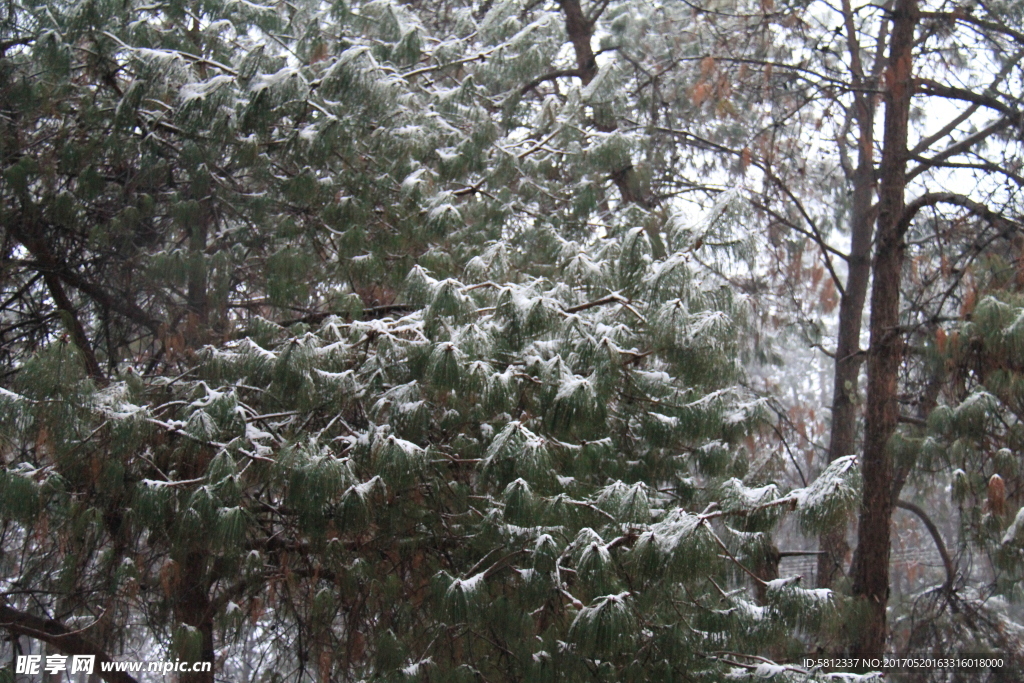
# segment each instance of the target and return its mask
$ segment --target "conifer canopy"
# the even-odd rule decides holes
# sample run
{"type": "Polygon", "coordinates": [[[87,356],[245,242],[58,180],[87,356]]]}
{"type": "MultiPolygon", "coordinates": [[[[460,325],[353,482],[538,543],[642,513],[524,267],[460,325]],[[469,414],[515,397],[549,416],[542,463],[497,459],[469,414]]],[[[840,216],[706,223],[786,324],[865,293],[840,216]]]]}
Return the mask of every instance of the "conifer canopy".
{"type": "MultiPolygon", "coordinates": [[[[788,515],[808,535],[844,529],[862,491],[857,457],[839,457],[795,490],[763,448],[776,416],[747,371],[772,353],[757,337],[776,311],[754,301],[766,240],[752,228],[759,205],[736,188],[756,154],[775,155],[767,130],[783,135],[808,122],[787,108],[817,87],[770,66],[800,54],[801,2],[775,12],[771,1],[718,3],[698,11],[687,3],[490,1],[12,0],[0,25],[0,457],[0,627],[10,635],[1,653],[93,654],[105,659],[208,661],[214,672],[182,674],[182,681],[608,681],[829,680],[829,674],[796,666],[794,658],[839,632],[845,596],[779,575],[773,534],[788,515]],[[737,31],[750,38],[748,56],[721,64],[706,51],[737,31]]],[[[962,401],[931,414],[928,438],[905,447],[918,460],[975,452],[994,431],[1016,450],[1020,425],[999,429],[992,417],[1020,408],[1016,363],[987,372],[962,401]]],[[[1020,355],[1019,303],[991,297],[944,361],[963,364],[965,353],[1020,355]]],[[[1007,529],[979,517],[971,530],[1018,577],[1024,526],[1020,513],[1007,529]]],[[[962,464],[953,489],[961,501],[980,499],[981,475],[962,464]]],[[[824,171],[811,184],[827,202],[839,184],[824,171]]]]}

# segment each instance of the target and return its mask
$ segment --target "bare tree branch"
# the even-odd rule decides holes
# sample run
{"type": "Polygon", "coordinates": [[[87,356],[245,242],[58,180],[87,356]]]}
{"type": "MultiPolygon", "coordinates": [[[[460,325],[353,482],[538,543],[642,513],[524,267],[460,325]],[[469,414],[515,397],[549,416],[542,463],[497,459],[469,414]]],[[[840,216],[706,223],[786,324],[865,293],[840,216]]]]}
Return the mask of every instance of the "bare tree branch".
{"type": "Polygon", "coordinates": [[[540,76],[530,81],[521,88],[520,94],[524,95],[544,82],[551,81],[565,77],[581,77],[579,69],[563,69],[550,72],[540,76]]]}
{"type": "Polygon", "coordinates": [[[966,89],[945,85],[928,78],[916,78],[914,82],[914,93],[942,97],[974,103],[984,107],[998,111],[1015,123],[1019,124],[1022,118],[1019,110],[1008,105],[996,97],[989,94],[976,92],[966,89]]]}
{"type": "Polygon", "coordinates": [[[69,655],[90,655],[96,657],[96,674],[108,683],[137,683],[136,679],[125,672],[111,671],[104,671],[101,664],[114,661],[101,647],[83,635],[81,631],[72,631],[56,619],[48,619],[15,609],[5,604],[0,604],[0,627],[5,628],[14,635],[24,635],[46,643],[56,648],[63,653],[69,655]]]}
{"type": "Polygon", "coordinates": [[[905,234],[915,216],[922,208],[942,203],[960,206],[976,216],[988,222],[1000,230],[1011,231],[1018,229],[1019,225],[992,210],[987,206],[960,194],[945,192],[938,193],[927,193],[910,202],[904,210],[896,226],[897,233],[901,235],[905,234]]]}
{"type": "Polygon", "coordinates": [[[923,522],[933,539],[944,564],[946,575],[946,580],[943,586],[943,590],[949,590],[952,586],[955,579],[955,569],[942,537],[937,527],[924,510],[915,504],[902,500],[896,500],[896,507],[912,512],[923,522]]]}
{"type": "Polygon", "coordinates": [[[965,152],[981,142],[1011,125],[1013,121],[1008,117],[1004,117],[983,129],[948,147],[931,158],[923,159],[916,159],[917,151],[912,152],[911,156],[919,161],[919,165],[908,171],[907,180],[911,180],[929,168],[939,165],[951,157],[965,152]]]}

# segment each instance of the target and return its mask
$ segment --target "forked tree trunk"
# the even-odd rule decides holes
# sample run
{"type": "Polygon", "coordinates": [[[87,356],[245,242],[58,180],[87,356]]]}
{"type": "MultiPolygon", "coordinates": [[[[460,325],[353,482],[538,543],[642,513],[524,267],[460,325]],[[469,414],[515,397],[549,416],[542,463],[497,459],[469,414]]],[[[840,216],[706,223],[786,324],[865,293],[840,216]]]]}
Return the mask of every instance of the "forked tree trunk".
{"type": "Polygon", "coordinates": [[[909,111],[913,88],[912,76],[914,36],[919,17],[917,0],[897,0],[892,14],[893,28],[885,80],[886,111],[881,166],[876,249],[873,264],[870,324],[871,345],[868,356],[864,451],[862,464],[863,493],[859,519],[858,543],[853,566],[853,592],[863,608],[864,619],[850,639],[853,652],[864,655],[884,653],[887,633],[886,611],[889,594],[890,527],[894,503],[892,497],[893,465],[888,443],[896,428],[899,415],[897,397],[898,373],[903,357],[903,337],[899,330],[900,282],[905,249],[903,216],[905,203],[909,111]]]}
{"type": "MultiPolygon", "coordinates": [[[[860,47],[850,0],[845,0],[843,6],[851,58],[852,82],[855,92],[854,103],[858,134],[858,149],[857,166],[852,176],[853,189],[850,219],[851,247],[848,259],[848,274],[839,309],[830,436],[827,456],[829,462],[856,452],[856,428],[859,409],[857,397],[861,363],[860,342],[863,314],[871,268],[871,245],[874,225],[873,204],[875,195],[874,124],[876,109],[874,98],[870,93],[864,92],[866,79],[860,57],[860,47]]],[[[816,585],[822,588],[831,588],[838,577],[843,574],[849,548],[845,526],[820,535],[816,585]]],[[[884,40],[884,32],[879,37],[879,42],[884,40]]]]}

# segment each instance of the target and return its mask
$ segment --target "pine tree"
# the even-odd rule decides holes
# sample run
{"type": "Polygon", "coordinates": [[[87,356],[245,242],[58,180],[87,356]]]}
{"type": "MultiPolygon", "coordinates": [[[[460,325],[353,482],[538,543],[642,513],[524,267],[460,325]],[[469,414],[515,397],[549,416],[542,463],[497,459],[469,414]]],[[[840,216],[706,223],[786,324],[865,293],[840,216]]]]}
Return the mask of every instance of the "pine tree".
{"type": "Polygon", "coordinates": [[[700,264],[715,249],[720,276],[758,256],[742,192],[722,192],[746,172],[760,89],[782,90],[788,78],[723,66],[702,47],[728,30],[750,32],[764,61],[788,54],[773,42],[762,3],[732,17],[632,4],[410,3],[116,3],[12,4],[0,38],[0,102],[3,138],[0,222],[4,227],[2,440],[3,624],[19,644],[39,640],[65,652],[215,661],[228,679],[255,667],[287,680],[715,680],[746,675],[815,676],[785,663],[830,623],[843,599],[760,571],[772,559],[772,529],[792,511],[810,534],[839,525],[859,498],[853,458],[838,459],[803,490],[786,491],[756,447],[767,417],[764,398],[743,387],[749,303],[700,264]],[[714,203],[704,221],[689,222],[670,200],[691,193],[714,203]]]}
{"type": "Polygon", "coordinates": [[[130,372],[100,389],[87,376],[81,355],[68,341],[56,341],[24,368],[5,400],[5,436],[21,455],[3,477],[4,515],[21,555],[5,555],[14,580],[46,595],[68,628],[102,604],[117,625],[143,611],[149,632],[183,658],[207,658],[241,638],[257,628],[277,668],[356,678],[428,674],[431,680],[459,680],[476,672],[490,680],[611,678],[632,680],[671,679],[758,663],[742,656],[784,646],[794,627],[810,628],[832,604],[832,597],[783,580],[765,583],[765,604],[755,604],[742,586],[781,513],[796,508],[813,530],[856,502],[856,467],[838,468],[806,491],[786,494],[749,471],[743,439],[763,416],[760,401],[733,386],[739,311],[725,289],[706,290],[683,261],[653,261],[642,228],[620,241],[605,242],[602,256],[569,241],[561,244],[561,283],[535,277],[505,284],[434,279],[422,268],[412,270],[402,296],[408,315],[348,322],[332,316],[315,329],[286,329],[259,318],[241,339],[201,350],[187,378],[144,378],[130,372]],[[579,281],[571,273],[588,257],[612,267],[579,281]]]}

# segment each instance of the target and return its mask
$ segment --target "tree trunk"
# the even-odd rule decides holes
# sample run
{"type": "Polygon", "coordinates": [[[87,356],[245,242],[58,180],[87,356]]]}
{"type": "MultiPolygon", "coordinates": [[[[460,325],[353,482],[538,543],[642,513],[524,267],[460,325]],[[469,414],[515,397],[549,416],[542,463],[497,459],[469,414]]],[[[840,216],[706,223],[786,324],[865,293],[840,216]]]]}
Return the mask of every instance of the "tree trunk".
{"type": "MultiPolygon", "coordinates": [[[[873,202],[875,194],[874,133],[875,104],[873,96],[863,92],[864,80],[859,57],[860,46],[853,23],[852,11],[848,0],[843,4],[848,20],[849,41],[853,67],[853,84],[856,92],[854,105],[858,128],[858,163],[852,176],[853,192],[850,222],[851,240],[846,285],[840,302],[832,405],[830,438],[827,457],[829,462],[856,452],[856,428],[858,413],[857,397],[861,362],[860,343],[863,313],[871,267],[870,260],[873,229],[873,202]]],[[[817,586],[831,589],[837,577],[843,574],[849,548],[845,527],[821,534],[817,570],[817,586]]]]}
{"type": "Polygon", "coordinates": [[[199,217],[190,228],[189,249],[189,263],[187,303],[189,320],[188,324],[190,341],[197,345],[204,342],[209,320],[209,312],[207,270],[205,257],[208,235],[209,210],[204,201],[199,201],[199,217]]]}
{"type": "Polygon", "coordinates": [[[867,370],[868,377],[863,462],[863,493],[859,519],[858,543],[853,566],[853,594],[863,606],[864,619],[851,639],[853,652],[862,656],[884,653],[886,641],[886,611],[889,592],[890,529],[893,506],[892,493],[893,463],[887,444],[895,431],[899,415],[897,396],[898,373],[903,357],[903,339],[898,327],[899,317],[901,272],[905,250],[903,216],[905,207],[908,125],[912,88],[912,56],[915,28],[919,18],[917,0],[897,0],[892,15],[893,29],[885,78],[886,111],[881,166],[876,252],[874,257],[870,323],[871,342],[867,370]]]}
{"type": "Polygon", "coordinates": [[[565,18],[567,34],[573,45],[577,63],[577,73],[584,86],[589,84],[597,74],[596,56],[591,47],[592,31],[592,25],[585,17],[579,0],[561,0],[561,4],[565,18]]]}
{"type": "Polygon", "coordinates": [[[180,677],[180,683],[214,683],[213,665],[215,661],[215,653],[213,637],[213,615],[206,576],[206,555],[200,551],[190,551],[185,559],[175,607],[176,620],[196,629],[201,637],[201,648],[199,661],[211,663],[211,671],[182,673],[180,677]]]}
{"type": "MultiPolygon", "coordinates": [[[[586,18],[579,0],[559,0],[565,19],[567,34],[573,46],[577,64],[576,73],[585,87],[597,76],[598,69],[591,43],[593,31],[593,20],[586,18]]],[[[634,203],[646,209],[652,209],[655,203],[649,195],[633,165],[630,163],[624,167],[611,169],[610,176],[620,193],[622,204],[634,203]]],[[[652,247],[652,252],[655,258],[665,258],[667,251],[657,227],[650,220],[644,226],[652,247]]],[[[616,130],[617,124],[610,110],[602,107],[594,107],[595,126],[601,131],[610,132],[616,130]]]]}

